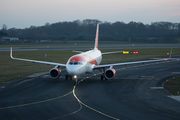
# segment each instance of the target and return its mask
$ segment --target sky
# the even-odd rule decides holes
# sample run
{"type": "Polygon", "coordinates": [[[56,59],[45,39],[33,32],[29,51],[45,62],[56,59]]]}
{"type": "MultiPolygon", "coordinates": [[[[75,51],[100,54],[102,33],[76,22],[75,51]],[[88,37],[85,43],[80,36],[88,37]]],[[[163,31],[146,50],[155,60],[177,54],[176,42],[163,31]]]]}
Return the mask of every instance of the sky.
{"type": "Polygon", "coordinates": [[[167,22],[180,23],[180,0],[123,0],[0,0],[0,29],[2,28],[3,24],[7,25],[7,28],[28,28],[32,25],[35,26],[42,26],[46,23],[54,23],[58,22],[69,21],[89,19],[97,19],[103,22],[107,21],[112,23],[118,21],[128,23],[132,21],[137,22],[141,22],[145,24],[151,24],[151,22],[156,22],[163,21],[167,22]]]}

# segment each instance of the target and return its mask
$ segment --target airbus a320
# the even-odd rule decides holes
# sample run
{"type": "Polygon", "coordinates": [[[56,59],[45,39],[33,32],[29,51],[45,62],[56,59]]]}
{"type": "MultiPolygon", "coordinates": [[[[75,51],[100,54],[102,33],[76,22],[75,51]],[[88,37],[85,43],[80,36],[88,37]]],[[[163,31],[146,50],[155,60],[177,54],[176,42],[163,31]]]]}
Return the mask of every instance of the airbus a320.
{"type": "Polygon", "coordinates": [[[151,60],[141,61],[129,62],[119,63],[100,65],[100,64],[102,60],[102,55],[105,54],[109,54],[113,53],[124,52],[122,51],[111,52],[101,53],[101,52],[98,48],[99,29],[99,28],[99,24],[97,24],[94,49],[90,50],[86,52],[76,51],[74,51],[80,53],[69,58],[66,64],[56,63],[52,62],[48,62],[35,60],[26,59],[18,58],[14,58],[12,55],[12,46],[11,48],[10,57],[15,60],[19,60],[31,62],[35,63],[39,63],[51,65],[55,65],[56,66],[49,71],[49,75],[54,79],[58,79],[61,75],[61,72],[60,67],[65,67],[67,72],[66,76],[66,80],[71,79],[75,80],[75,84],[78,84],[78,77],[83,74],[90,73],[91,73],[95,70],[98,69],[100,70],[102,74],[101,76],[101,80],[107,79],[106,80],[114,79],[116,75],[116,70],[112,67],[116,66],[132,64],[141,63],[153,62],[169,60],[170,58],[159,59],[157,60],[151,60]]]}

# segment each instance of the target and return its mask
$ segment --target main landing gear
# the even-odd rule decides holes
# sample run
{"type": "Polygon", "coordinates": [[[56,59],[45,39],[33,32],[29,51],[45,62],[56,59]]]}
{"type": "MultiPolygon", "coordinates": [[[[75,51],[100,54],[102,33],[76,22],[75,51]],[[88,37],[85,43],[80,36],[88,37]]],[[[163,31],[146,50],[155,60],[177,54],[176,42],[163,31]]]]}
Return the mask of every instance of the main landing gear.
{"type": "Polygon", "coordinates": [[[70,80],[72,80],[72,76],[70,76],[67,74],[66,74],[65,78],[67,81],[70,77],[70,80]]]}
{"type": "Polygon", "coordinates": [[[102,74],[101,75],[101,81],[105,80],[103,79],[107,80],[107,78],[105,76],[105,68],[102,69],[104,70],[98,69],[100,70],[102,74]]]}
{"type": "Polygon", "coordinates": [[[102,73],[101,77],[101,81],[105,80],[103,79],[107,80],[107,79],[104,75],[104,73],[102,73]]]}

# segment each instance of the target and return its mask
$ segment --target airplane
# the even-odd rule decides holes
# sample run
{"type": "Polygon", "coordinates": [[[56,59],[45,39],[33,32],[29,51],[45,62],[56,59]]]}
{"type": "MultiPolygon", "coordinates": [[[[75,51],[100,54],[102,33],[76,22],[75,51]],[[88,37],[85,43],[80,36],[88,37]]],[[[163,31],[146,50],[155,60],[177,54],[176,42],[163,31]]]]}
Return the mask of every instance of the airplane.
{"type": "Polygon", "coordinates": [[[15,60],[27,61],[29,62],[46,64],[50,65],[54,65],[56,66],[49,71],[49,75],[54,79],[58,79],[61,75],[61,71],[60,67],[65,67],[67,72],[66,77],[65,77],[67,81],[70,77],[71,81],[72,79],[76,82],[73,84],[77,85],[78,83],[78,77],[83,74],[90,73],[91,73],[95,70],[100,70],[102,74],[101,75],[101,80],[109,80],[114,79],[116,75],[116,70],[112,67],[116,66],[127,65],[131,64],[144,63],[152,62],[165,61],[169,60],[171,58],[172,48],[171,51],[170,56],[169,58],[165,58],[152,60],[139,61],[131,62],[117,63],[101,65],[100,64],[102,60],[102,55],[116,53],[122,52],[124,51],[120,51],[101,53],[102,52],[98,49],[99,33],[99,24],[97,24],[96,34],[95,39],[94,49],[90,50],[86,52],[78,51],[73,51],[79,53],[79,54],[74,55],[68,59],[67,63],[65,64],[50,62],[34,60],[18,58],[14,58],[12,55],[12,46],[11,48],[10,57],[15,60]]]}

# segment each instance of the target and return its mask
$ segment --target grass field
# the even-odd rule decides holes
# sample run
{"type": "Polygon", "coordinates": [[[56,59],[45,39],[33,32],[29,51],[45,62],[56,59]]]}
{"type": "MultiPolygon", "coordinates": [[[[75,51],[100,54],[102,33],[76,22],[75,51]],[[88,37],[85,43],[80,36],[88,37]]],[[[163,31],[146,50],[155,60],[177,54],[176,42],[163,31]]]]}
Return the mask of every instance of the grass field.
{"type": "MultiPolygon", "coordinates": [[[[46,72],[55,66],[28,62],[13,60],[9,57],[10,52],[0,52],[0,82],[4,82],[19,78],[20,77],[24,77],[30,75],[34,73],[41,72],[46,72]]],[[[113,63],[117,63],[121,62],[130,61],[140,60],[157,57],[170,57],[166,55],[168,54],[166,53],[170,52],[170,48],[161,48],[157,49],[127,49],[130,51],[139,51],[139,54],[132,54],[124,55],[121,53],[105,55],[104,54],[102,62],[101,64],[113,63]]],[[[13,54],[14,57],[29,59],[39,60],[44,61],[48,61],[53,62],[62,63],[66,64],[67,60],[73,55],[77,53],[74,53],[70,50],[58,50],[56,51],[14,51],[13,54]],[[45,55],[46,54],[49,56],[45,57],[45,55]]],[[[173,55],[180,55],[180,48],[174,48],[173,51],[173,55]]],[[[121,49],[116,49],[118,50],[112,49],[114,50],[102,50],[102,52],[121,51],[121,49]]]]}
{"type": "Polygon", "coordinates": [[[164,84],[164,88],[170,92],[171,94],[176,95],[180,95],[180,76],[176,76],[178,77],[174,77],[170,79],[168,80],[170,81],[166,81],[164,84]]]}

